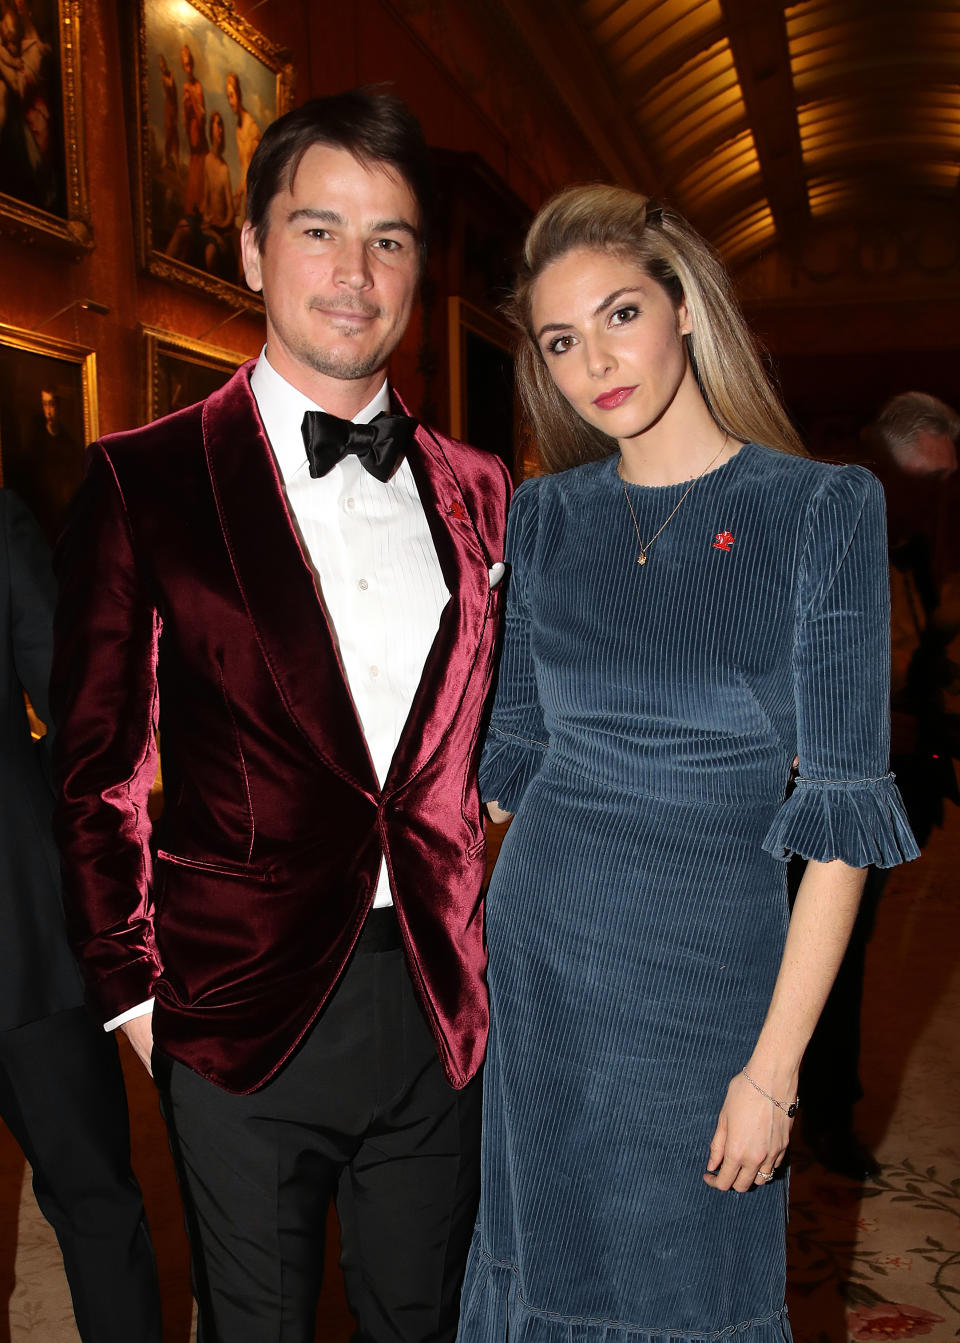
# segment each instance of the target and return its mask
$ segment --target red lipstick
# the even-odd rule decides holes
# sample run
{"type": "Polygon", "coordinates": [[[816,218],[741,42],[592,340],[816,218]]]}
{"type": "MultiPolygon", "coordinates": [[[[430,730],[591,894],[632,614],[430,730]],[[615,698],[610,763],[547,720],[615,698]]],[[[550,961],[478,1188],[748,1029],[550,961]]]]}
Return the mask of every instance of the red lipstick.
{"type": "Polygon", "coordinates": [[[602,410],[612,409],[616,408],[625,402],[635,389],[635,386],[616,388],[595,398],[593,404],[602,410]]]}

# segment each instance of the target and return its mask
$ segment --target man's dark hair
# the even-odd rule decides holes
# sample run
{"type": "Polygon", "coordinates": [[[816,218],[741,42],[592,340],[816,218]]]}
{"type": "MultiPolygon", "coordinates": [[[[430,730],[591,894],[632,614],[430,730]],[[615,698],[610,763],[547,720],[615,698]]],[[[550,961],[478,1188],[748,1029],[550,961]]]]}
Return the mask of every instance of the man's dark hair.
{"type": "Polygon", "coordinates": [[[305,153],[316,144],[345,150],[365,165],[386,164],[397,172],[409,187],[419,207],[421,260],[425,258],[427,223],[433,190],[431,158],[421,127],[409,108],[396,96],[372,87],[362,87],[331,95],[314,98],[268,125],[249,165],[246,182],[247,221],[252,225],[258,249],[264,251],[271,200],[281,191],[290,187],[305,153]]]}

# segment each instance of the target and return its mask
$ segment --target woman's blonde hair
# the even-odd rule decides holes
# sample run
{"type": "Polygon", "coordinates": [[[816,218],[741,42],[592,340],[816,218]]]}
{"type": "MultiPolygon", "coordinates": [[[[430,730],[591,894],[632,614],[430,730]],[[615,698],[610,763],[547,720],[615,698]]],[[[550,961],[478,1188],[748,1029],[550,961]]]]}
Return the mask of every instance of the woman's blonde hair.
{"type": "Polygon", "coordinates": [[[504,310],[518,331],[517,380],[524,409],[546,470],[554,472],[618,452],[617,441],[585,422],[558,391],[532,330],[531,308],[533,287],[546,266],[572,250],[583,248],[612,252],[638,265],[666,291],[675,306],[685,301],[692,329],[685,340],[692,367],[709,410],[719,426],[735,440],[760,442],[785,452],[805,455],[805,451],[770,381],[754,339],[732,293],[732,286],[719,258],[682,217],[639,194],[619,187],[597,184],[568,188],[543,205],[528,231],[514,294],[504,310]]]}

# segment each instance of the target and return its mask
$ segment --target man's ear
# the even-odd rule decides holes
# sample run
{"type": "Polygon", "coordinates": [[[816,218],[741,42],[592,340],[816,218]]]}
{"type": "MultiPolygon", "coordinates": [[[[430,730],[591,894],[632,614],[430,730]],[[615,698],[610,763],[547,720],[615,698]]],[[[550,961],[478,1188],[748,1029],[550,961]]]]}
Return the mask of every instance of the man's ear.
{"type": "Polygon", "coordinates": [[[260,292],[263,287],[260,262],[260,251],[256,240],[254,227],[248,219],[243,225],[241,232],[241,253],[245,278],[248,285],[254,292],[260,292]]]}

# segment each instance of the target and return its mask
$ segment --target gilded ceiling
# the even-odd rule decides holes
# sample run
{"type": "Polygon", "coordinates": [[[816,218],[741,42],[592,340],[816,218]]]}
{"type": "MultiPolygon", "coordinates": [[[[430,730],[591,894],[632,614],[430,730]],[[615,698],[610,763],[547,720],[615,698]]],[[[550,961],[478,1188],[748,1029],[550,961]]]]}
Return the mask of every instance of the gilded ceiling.
{"type": "Polygon", "coordinates": [[[609,176],[669,198],[733,261],[777,245],[789,252],[803,245],[817,225],[879,217],[889,210],[957,208],[960,170],[960,0],[574,0],[504,0],[513,17],[591,140],[609,176]]]}

